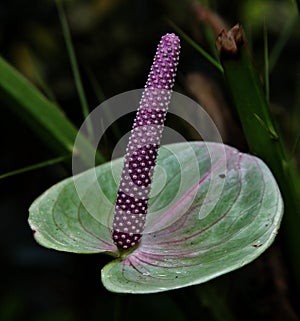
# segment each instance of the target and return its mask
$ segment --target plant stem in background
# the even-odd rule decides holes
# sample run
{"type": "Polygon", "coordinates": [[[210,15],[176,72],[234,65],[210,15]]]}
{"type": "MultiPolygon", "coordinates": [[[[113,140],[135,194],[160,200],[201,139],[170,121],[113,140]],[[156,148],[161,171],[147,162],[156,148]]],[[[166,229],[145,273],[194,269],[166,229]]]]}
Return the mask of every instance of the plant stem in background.
{"type": "Polygon", "coordinates": [[[296,26],[299,21],[299,15],[295,13],[295,16],[288,20],[282,29],[282,31],[278,39],[270,53],[269,62],[269,68],[270,72],[272,71],[278,60],[287,42],[296,26]]]}
{"type": "Polygon", "coordinates": [[[116,294],[115,297],[115,303],[113,317],[113,321],[126,321],[128,320],[127,315],[128,315],[130,296],[126,295],[116,294]]]}
{"type": "Polygon", "coordinates": [[[264,74],[265,94],[267,103],[269,104],[270,97],[269,72],[269,58],[268,39],[268,35],[266,23],[264,23],[264,54],[265,76],[264,74]]]}
{"type": "Polygon", "coordinates": [[[214,57],[220,64],[219,60],[219,56],[216,48],[215,43],[216,36],[218,36],[222,30],[229,30],[229,27],[223,18],[214,11],[209,8],[209,5],[199,1],[192,4],[192,9],[196,17],[202,25],[201,28],[203,31],[204,37],[207,41],[207,45],[209,46],[210,52],[212,52],[214,57]]]}
{"type": "Polygon", "coordinates": [[[300,0],[294,0],[295,3],[297,7],[298,13],[299,15],[300,11],[300,0]]]}
{"type": "Polygon", "coordinates": [[[215,321],[235,321],[235,317],[232,312],[225,299],[224,295],[222,295],[222,290],[226,289],[227,291],[228,285],[222,280],[218,279],[201,285],[193,288],[193,290],[198,299],[202,304],[205,307],[210,310],[213,316],[215,321]]]}
{"type": "Polygon", "coordinates": [[[182,311],[187,318],[187,320],[194,320],[217,321],[236,321],[234,316],[227,305],[227,303],[222,296],[220,290],[224,288],[224,284],[222,282],[214,281],[210,281],[210,282],[181,290],[177,290],[169,293],[170,296],[182,311]]]}
{"type": "MultiPolygon", "coordinates": [[[[89,79],[90,84],[92,89],[98,100],[99,105],[100,104],[106,100],[106,98],[102,89],[94,74],[91,70],[90,68],[86,68],[86,73],[89,79]]],[[[116,122],[112,122],[111,128],[115,138],[119,140],[122,135],[122,134],[120,129],[116,122]]],[[[106,118],[110,120],[113,120],[114,116],[110,109],[111,108],[103,108],[103,114],[104,112],[106,118]]],[[[111,141],[111,136],[109,140],[111,141]]],[[[107,105],[108,101],[106,101],[107,105]]],[[[107,135],[104,136],[107,137],[107,135]]]]}
{"type": "Polygon", "coordinates": [[[0,179],[2,179],[20,174],[28,172],[45,167],[52,165],[54,165],[62,162],[72,157],[70,153],[69,155],[67,155],[59,157],[42,162],[32,165],[16,170],[0,175],[0,179]]]}
{"type": "Polygon", "coordinates": [[[198,44],[191,38],[181,29],[173,22],[171,20],[167,20],[170,26],[187,42],[206,59],[222,73],[223,73],[223,68],[219,61],[218,61],[212,56],[207,52],[198,44]]]}
{"type": "Polygon", "coordinates": [[[300,236],[299,232],[300,224],[300,212],[299,201],[300,179],[291,157],[287,152],[281,137],[276,128],[270,114],[268,103],[264,94],[260,80],[253,65],[243,30],[240,26],[236,26],[228,32],[222,32],[217,40],[217,46],[220,53],[221,62],[224,68],[224,72],[226,82],[233,101],[237,109],[250,150],[253,154],[263,159],[272,171],[279,184],[285,204],[285,214],[283,222],[284,235],[286,251],[289,257],[289,263],[300,291],[300,236]]]}
{"type": "MultiPolygon", "coordinates": [[[[60,21],[61,21],[62,29],[66,45],[75,82],[82,109],[84,120],[88,117],[89,113],[89,109],[82,82],[79,69],[75,52],[73,45],[71,36],[66,16],[64,10],[62,2],[60,0],[56,0],[56,4],[59,15],[60,21]]],[[[92,124],[91,124],[87,118],[87,127],[88,136],[92,141],[93,137],[93,131],[92,124]]]]}

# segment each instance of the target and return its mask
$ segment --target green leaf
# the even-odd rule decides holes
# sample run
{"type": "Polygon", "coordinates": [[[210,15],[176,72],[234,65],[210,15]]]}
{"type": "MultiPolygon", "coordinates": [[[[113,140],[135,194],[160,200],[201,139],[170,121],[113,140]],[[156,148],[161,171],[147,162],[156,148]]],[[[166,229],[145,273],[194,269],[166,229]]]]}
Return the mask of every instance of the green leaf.
{"type": "Polygon", "coordinates": [[[0,56],[0,97],[6,100],[9,104],[14,112],[23,120],[28,123],[31,129],[35,131],[42,140],[57,153],[61,155],[69,154],[73,152],[74,142],[76,138],[78,143],[76,152],[83,163],[90,165],[91,155],[96,157],[97,163],[104,162],[104,157],[98,152],[95,156],[95,148],[83,135],[79,134],[77,129],[67,118],[56,104],[50,101],[36,88],[13,67],[2,58],[0,56]]]}
{"type": "Polygon", "coordinates": [[[300,289],[300,253],[298,249],[300,244],[299,230],[300,224],[300,209],[299,205],[300,189],[300,177],[292,157],[288,152],[282,136],[278,130],[276,125],[270,112],[268,103],[264,93],[261,81],[253,62],[245,37],[240,26],[234,27],[237,35],[235,41],[238,50],[233,56],[224,45],[227,43],[223,41],[223,48],[221,45],[221,61],[223,65],[226,84],[230,95],[238,113],[249,148],[251,153],[261,158],[269,166],[277,181],[283,196],[286,214],[283,222],[285,250],[292,271],[291,272],[300,289]]]}
{"type": "Polygon", "coordinates": [[[119,252],[111,240],[111,229],[114,204],[122,167],[122,160],[118,159],[63,181],[50,189],[37,199],[30,208],[29,222],[36,239],[41,245],[58,250],[80,253],[94,253],[107,252],[117,258],[102,269],[102,282],[107,289],[114,292],[131,293],[147,293],[164,291],[201,283],[238,268],[252,261],[264,251],[272,242],[277,234],[283,210],[283,204],[278,187],[270,171],[262,161],[255,157],[240,153],[235,149],[219,143],[192,142],[167,145],[160,148],[158,163],[155,171],[145,230],[139,246],[127,252],[119,252]]]}

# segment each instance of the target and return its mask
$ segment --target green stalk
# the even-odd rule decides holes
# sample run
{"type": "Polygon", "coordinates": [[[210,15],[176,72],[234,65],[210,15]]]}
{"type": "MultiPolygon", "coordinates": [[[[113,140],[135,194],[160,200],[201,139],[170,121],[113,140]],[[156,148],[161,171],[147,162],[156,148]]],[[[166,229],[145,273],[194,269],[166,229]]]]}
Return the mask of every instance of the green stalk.
{"type": "Polygon", "coordinates": [[[0,180],[5,178],[17,175],[28,172],[38,169],[53,165],[60,163],[66,160],[71,158],[71,154],[67,155],[59,157],[42,162],[32,165],[19,169],[8,172],[0,175],[0,180]]]}
{"type": "Polygon", "coordinates": [[[299,232],[300,226],[300,214],[299,199],[300,181],[299,176],[293,163],[285,148],[281,137],[276,128],[269,111],[269,107],[263,90],[261,82],[253,65],[242,29],[236,25],[228,34],[224,33],[218,38],[217,44],[220,54],[226,82],[233,101],[238,112],[242,125],[251,153],[263,159],[270,168],[276,178],[283,196],[285,207],[285,215],[283,221],[283,230],[286,249],[289,259],[289,263],[300,292],[300,236],[299,232]],[[235,43],[228,46],[228,40],[232,41],[235,43]],[[228,48],[233,48],[234,44],[237,49],[233,51],[228,48]]]}
{"type": "Polygon", "coordinates": [[[235,321],[235,318],[230,309],[227,305],[226,301],[222,295],[222,290],[227,287],[222,281],[218,280],[219,281],[214,280],[207,283],[196,286],[190,287],[169,292],[171,298],[177,306],[181,309],[187,320],[195,320],[218,321],[235,321]]]}
{"type": "MultiPolygon", "coordinates": [[[[62,1],[60,0],[56,0],[56,4],[60,20],[65,41],[68,53],[73,74],[76,87],[80,101],[83,115],[84,119],[88,118],[89,112],[88,105],[83,86],[79,69],[75,52],[72,41],[72,39],[69,27],[63,6],[62,1]]],[[[87,127],[88,137],[93,140],[93,131],[92,124],[87,119],[87,127]]]]}
{"type": "Polygon", "coordinates": [[[224,280],[215,280],[203,284],[193,288],[198,299],[202,304],[202,305],[210,310],[213,316],[215,321],[235,321],[236,319],[229,307],[227,302],[222,294],[222,290],[227,289],[228,285],[224,283],[224,280]]]}
{"type": "Polygon", "coordinates": [[[271,72],[275,66],[284,48],[297,24],[298,24],[300,19],[298,14],[294,14],[296,15],[290,18],[283,27],[279,37],[272,50],[270,53],[269,61],[270,71],[271,72]]]}
{"type": "Polygon", "coordinates": [[[178,34],[179,35],[197,51],[209,62],[215,67],[222,73],[223,73],[223,69],[222,66],[219,61],[218,61],[206,51],[198,44],[191,38],[181,29],[173,22],[171,20],[167,20],[169,24],[178,34]]]}
{"type": "Polygon", "coordinates": [[[130,300],[130,296],[128,295],[115,294],[115,303],[113,317],[113,321],[124,321],[128,320],[128,316],[127,318],[129,308],[130,300]]]}
{"type": "Polygon", "coordinates": [[[299,15],[300,9],[300,0],[294,0],[295,3],[297,8],[298,13],[299,15]]]}
{"type": "MultiPolygon", "coordinates": [[[[86,70],[90,83],[93,90],[95,94],[98,99],[99,103],[102,103],[106,99],[103,91],[99,83],[98,83],[96,78],[92,72],[88,67],[86,70]]],[[[120,129],[114,121],[111,127],[114,135],[119,140],[122,135],[120,129]]],[[[113,118],[113,116],[109,108],[104,108],[103,111],[108,120],[113,118]]]]}
{"type": "MultiPolygon", "coordinates": [[[[26,122],[29,126],[45,143],[49,147],[59,155],[72,154],[74,142],[78,133],[76,128],[67,118],[56,104],[50,101],[42,94],[24,77],[13,67],[7,63],[4,59],[0,57],[0,97],[6,101],[11,107],[12,111],[16,113],[20,118],[26,122]]],[[[95,164],[90,164],[91,154],[93,158],[96,150],[83,135],[79,134],[78,139],[77,151],[78,156],[85,165],[90,166],[95,164]]],[[[95,156],[96,163],[104,162],[106,160],[98,151],[95,156]]]]}
{"type": "Polygon", "coordinates": [[[266,23],[264,23],[264,63],[265,67],[264,76],[265,82],[264,80],[265,86],[265,94],[267,103],[269,103],[270,99],[270,94],[269,75],[269,58],[268,39],[268,35],[266,23]]]}

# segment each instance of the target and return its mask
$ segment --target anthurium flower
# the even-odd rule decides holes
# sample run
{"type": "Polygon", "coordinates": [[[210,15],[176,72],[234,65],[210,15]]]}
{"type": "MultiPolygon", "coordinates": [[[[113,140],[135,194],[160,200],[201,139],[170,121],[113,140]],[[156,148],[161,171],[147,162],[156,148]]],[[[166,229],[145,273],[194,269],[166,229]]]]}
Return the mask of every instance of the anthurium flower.
{"type": "Polygon", "coordinates": [[[69,178],[55,185],[39,197],[30,207],[29,222],[37,242],[48,248],[76,253],[107,253],[115,258],[102,269],[101,277],[104,285],[109,291],[127,293],[147,293],[164,291],[201,283],[249,263],[261,254],[273,241],[280,225],[283,209],[282,199],[276,182],[267,166],[259,158],[241,153],[231,147],[219,143],[205,142],[189,142],[166,145],[159,148],[163,128],[175,75],[179,52],[179,38],[173,34],[167,34],[161,39],[140,104],[133,127],[124,159],[117,159],[69,178]],[[78,196],[77,185],[83,186],[85,194],[78,196]],[[101,186],[101,195],[98,192],[97,186],[101,186]],[[162,170],[156,171],[158,165],[162,170]]]}

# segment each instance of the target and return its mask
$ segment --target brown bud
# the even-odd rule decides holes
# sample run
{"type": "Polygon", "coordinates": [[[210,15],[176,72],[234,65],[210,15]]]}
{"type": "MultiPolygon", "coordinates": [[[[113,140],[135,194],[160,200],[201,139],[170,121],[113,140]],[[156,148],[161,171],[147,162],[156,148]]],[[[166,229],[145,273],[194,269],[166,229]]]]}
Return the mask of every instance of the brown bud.
{"type": "Polygon", "coordinates": [[[217,36],[216,45],[217,49],[221,57],[227,56],[232,57],[237,57],[238,55],[239,49],[242,45],[246,44],[246,39],[244,31],[240,24],[238,24],[228,31],[222,30],[218,37],[217,36]]]}

